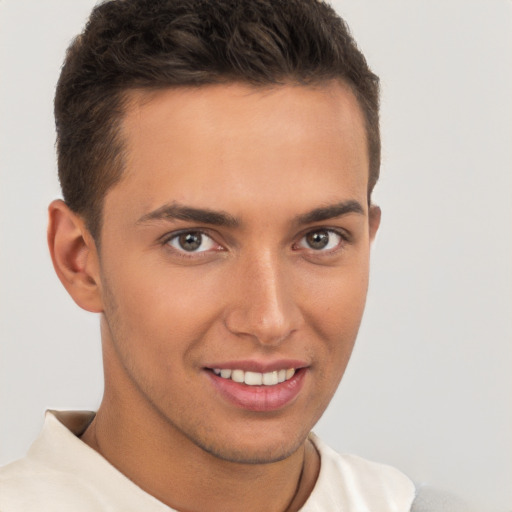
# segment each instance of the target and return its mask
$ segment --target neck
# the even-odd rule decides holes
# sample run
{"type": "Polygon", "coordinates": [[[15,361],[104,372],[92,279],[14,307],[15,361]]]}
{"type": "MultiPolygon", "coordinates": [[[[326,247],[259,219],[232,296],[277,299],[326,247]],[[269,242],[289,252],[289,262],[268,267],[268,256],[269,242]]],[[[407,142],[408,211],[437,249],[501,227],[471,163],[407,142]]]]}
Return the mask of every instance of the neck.
{"type": "Polygon", "coordinates": [[[221,460],[192,444],[186,437],[169,429],[164,441],[161,436],[155,435],[154,425],[144,425],[145,421],[131,412],[132,419],[125,418],[117,411],[113,416],[104,401],[93,421],[82,437],[83,441],[98,452],[127,477],[149,494],[176,510],[223,512],[239,511],[242,503],[245,512],[297,512],[305,502],[315,485],[319,469],[319,457],[311,442],[307,441],[294,453],[282,461],[265,464],[244,464],[221,460]]]}

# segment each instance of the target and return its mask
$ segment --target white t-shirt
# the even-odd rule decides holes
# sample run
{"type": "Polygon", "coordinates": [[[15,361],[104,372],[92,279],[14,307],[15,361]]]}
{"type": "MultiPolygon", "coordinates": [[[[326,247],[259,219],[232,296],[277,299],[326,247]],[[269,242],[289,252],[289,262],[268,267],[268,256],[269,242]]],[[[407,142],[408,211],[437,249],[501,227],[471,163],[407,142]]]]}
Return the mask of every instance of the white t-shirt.
{"type": "MultiPolygon", "coordinates": [[[[58,413],[49,410],[46,415],[43,431],[31,447],[25,457],[0,469],[0,512],[172,512],[173,510],[141,489],[116,469],[105,459],[78,438],[92,419],[93,413],[85,412],[58,413]]],[[[407,477],[392,467],[371,462],[356,456],[337,454],[312,433],[311,438],[320,455],[321,463],[319,477],[311,494],[300,512],[409,512],[415,493],[414,485],[407,477]]]]}

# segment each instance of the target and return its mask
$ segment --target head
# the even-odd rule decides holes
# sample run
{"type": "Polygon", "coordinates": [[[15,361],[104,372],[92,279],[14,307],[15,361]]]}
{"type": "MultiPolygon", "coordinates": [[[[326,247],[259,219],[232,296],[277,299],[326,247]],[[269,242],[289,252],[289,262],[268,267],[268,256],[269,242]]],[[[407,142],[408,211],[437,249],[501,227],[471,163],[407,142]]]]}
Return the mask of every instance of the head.
{"type": "Polygon", "coordinates": [[[356,97],[364,116],[369,160],[368,202],[379,175],[380,160],[379,103],[378,79],[370,70],[344,22],[328,4],[315,0],[133,0],[103,2],[95,8],[84,31],[69,47],[56,92],[55,107],[59,177],[65,201],[71,210],[82,216],[98,243],[101,228],[103,199],[108,190],[122,178],[125,158],[121,124],[129,102],[130,91],[139,90],[153,91],[167,88],[190,87],[195,88],[211,84],[243,83],[258,87],[268,87],[282,84],[315,85],[335,79],[348,85],[356,97]]]}
{"type": "Polygon", "coordinates": [[[171,446],[189,446],[224,460],[250,463],[278,461],[297,451],[331,399],[347,365],[363,313],[368,280],[369,246],[379,224],[379,210],[368,201],[379,169],[378,84],[343,23],[329,6],[315,0],[255,1],[120,0],[102,4],[95,9],[85,31],[70,48],[58,87],[56,103],[60,176],[65,200],[50,207],[49,241],[56,272],[76,302],[85,309],[102,313],[102,334],[106,382],[105,393],[115,421],[122,416],[125,428],[137,418],[140,432],[151,432],[151,439],[180,439],[171,446]]]}

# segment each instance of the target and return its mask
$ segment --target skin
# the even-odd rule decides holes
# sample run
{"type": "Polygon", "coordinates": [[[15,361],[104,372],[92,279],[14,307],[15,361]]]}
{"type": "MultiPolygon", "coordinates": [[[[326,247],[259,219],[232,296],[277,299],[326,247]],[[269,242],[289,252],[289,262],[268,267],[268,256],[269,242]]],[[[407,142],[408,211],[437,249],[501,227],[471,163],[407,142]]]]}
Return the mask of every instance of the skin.
{"type": "Polygon", "coordinates": [[[166,90],[153,93],[134,91],[122,125],[126,146],[126,169],[122,180],[107,193],[104,204],[100,251],[82,221],[59,200],[50,205],[49,243],[56,271],[74,300],[84,309],[100,313],[105,373],[105,396],[97,414],[82,439],[146,491],[178,511],[236,511],[243,502],[245,511],[296,511],[302,506],[315,484],[320,458],[306,437],[331,400],[349,360],[364,309],[368,280],[370,245],[380,222],[380,209],[367,205],[368,159],[364,122],[358,103],[347,85],[333,81],[315,87],[286,85],[263,89],[237,84],[166,90]],[[264,365],[286,360],[302,362],[302,386],[296,397],[275,411],[253,411],[227,401],[212,383],[212,366],[236,367],[239,360],[264,365]],[[172,217],[180,206],[220,213],[229,221],[218,225],[214,215],[197,220],[172,217]],[[197,251],[184,251],[177,234],[202,232],[202,242],[197,251]],[[327,248],[312,247],[308,235],[328,237],[327,248]]]}

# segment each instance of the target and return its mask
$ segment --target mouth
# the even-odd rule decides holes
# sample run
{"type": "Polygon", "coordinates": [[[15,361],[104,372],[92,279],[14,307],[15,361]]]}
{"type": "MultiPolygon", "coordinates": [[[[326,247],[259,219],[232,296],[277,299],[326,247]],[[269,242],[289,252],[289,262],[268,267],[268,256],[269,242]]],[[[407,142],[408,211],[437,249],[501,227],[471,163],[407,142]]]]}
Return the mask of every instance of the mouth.
{"type": "Polygon", "coordinates": [[[237,383],[244,384],[250,386],[274,386],[290,380],[294,376],[296,372],[295,368],[282,369],[263,373],[251,371],[245,371],[241,369],[225,369],[213,368],[212,370],[214,374],[223,379],[231,380],[237,383]]]}
{"type": "Polygon", "coordinates": [[[206,368],[211,383],[224,399],[232,405],[247,410],[259,412],[267,412],[279,410],[295,402],[303,387],[308,368],[300,364],[296,366],[289,363],[280,368],[274,366],[274,369],[260,368],[265,371],[258,372],[255,364],[246,364],[250,369],[237,368],[235,363],[229,368],[206,368]]]}

